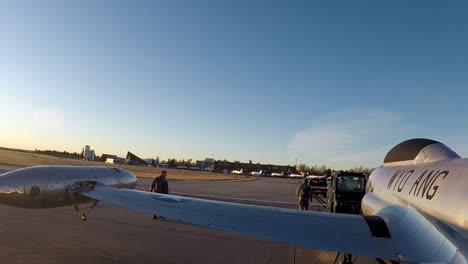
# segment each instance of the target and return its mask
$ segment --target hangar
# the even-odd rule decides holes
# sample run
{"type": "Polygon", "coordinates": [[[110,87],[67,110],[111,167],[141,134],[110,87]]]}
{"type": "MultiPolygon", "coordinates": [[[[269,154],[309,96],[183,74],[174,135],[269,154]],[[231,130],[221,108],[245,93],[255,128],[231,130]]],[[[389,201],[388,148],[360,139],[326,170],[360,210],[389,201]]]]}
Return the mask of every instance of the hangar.
{"type": "Polygon", "coordinates": [[[129,151],[128,150],[127,155],[125,161],[125,163],[129,165],[146,166],[151,165],[144,160],[140,158],[134,154],[129,151]]]}

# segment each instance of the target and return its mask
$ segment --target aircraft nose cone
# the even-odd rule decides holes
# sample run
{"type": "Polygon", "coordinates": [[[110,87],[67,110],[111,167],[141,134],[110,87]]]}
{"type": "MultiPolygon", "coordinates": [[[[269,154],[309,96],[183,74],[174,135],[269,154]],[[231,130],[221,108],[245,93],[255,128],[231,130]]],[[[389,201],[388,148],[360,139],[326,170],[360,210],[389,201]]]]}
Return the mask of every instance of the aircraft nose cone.
{"type": "Polygon", "coordinates": [[[24,196],[24,184],[23,184],[15,178],[13,173],[8,173],[0,176],[0,204],[11,205],[15,205],[20,202],[24,196]]]}

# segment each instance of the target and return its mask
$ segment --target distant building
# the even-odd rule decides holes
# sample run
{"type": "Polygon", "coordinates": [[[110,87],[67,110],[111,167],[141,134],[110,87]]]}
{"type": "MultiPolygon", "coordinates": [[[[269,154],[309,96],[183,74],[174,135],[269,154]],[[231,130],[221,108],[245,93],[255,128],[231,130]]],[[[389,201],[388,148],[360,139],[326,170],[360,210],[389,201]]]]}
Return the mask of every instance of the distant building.
{"type": "Polygon", "coordinates": [[[105,162],[105,163],[116,164],[125,164],[125,159],[117,157],[115,158],[107,158],[105,162]]]}
{"type": "Polygon", "coordinates": [[[125,159],[117,156],[118,155],[106,154],[102,154],[99,160],[99,161],[107,163],[116,164],[123,164],[125,163],[125,159]]]}
{"type": "Polygon", "coordinates": [[[156,166],[156,162],[155,159],[149,158],[151,159],[143,159],[148,165],[154,167],[156,166]]]}
{"type": "Polygon", "coordinates": [[[103,162],[107,162],[108,158],[109,159],[115,160],[113,159],[118,159],[118,156],[117,155],[107,154],[102,154],[100,158],[100,161],[103,162]]]}
{"type": "Polygon", "coordinates": [[[126,164],[130,165],[145,166],[149,165],[146,161],[140,158],[134,154],[128,151],[127,154],[125,161],[126,164]]]}
{"type": "Polygon", "coordinates": [[[87,145],[83,148],[82,153],[82,157],[84,160],[93,161],[95,160],[95,154],[94,149],[93,151],[89,145],[87,145]]]}

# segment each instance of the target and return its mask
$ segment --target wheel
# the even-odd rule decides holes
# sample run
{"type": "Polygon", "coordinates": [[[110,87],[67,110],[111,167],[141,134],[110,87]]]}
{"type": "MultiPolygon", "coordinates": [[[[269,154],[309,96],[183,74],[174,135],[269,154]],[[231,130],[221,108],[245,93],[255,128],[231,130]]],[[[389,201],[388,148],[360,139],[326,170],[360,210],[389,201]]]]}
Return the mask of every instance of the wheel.
{"type": "Polygon", "coordinates": [[[81,216],[81,220],[84,221],[86,221],[87,220],[86,215],[87,214],[82,214],[81,216]]]}

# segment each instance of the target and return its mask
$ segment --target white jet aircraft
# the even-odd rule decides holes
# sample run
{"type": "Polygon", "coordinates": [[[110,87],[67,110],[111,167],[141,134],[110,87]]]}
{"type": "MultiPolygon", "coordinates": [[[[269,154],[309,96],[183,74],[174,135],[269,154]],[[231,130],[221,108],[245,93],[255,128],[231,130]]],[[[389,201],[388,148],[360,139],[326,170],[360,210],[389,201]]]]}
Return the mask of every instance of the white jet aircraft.
{"type": "Polygon", "coordinates": [[[270,176],[273,176],[280,177],[284,176],[284,172],[280,173],[271,173],[270,176]]]}
{"type": "Polygon", "coordinates": [[[292,178],[302,178],[305,176],[302,174],[298,174],[292,173],[294,174],[290,174],[289,177],[292,178]]]}
{"type": "Polygon", "coordinates": [[[241,175],[243,174],[243,169],[239,170],[234,170],[230,173],[232,174],[241,175]]]}
{"type": "Polygon", "coordinates": [[[263,170],[261,170],[257,172],[255,171],[251,172],[251,175],[254,176],[261,176],[263,174],[263,170]]]}
{"type": "MultiPolygon", "coordinates": [[[[120,168],[98,167],[39,166],[16,170],[0,175],[0,203],[25,208],[46,208],[73,205],[79,212],[78,203],[94,201],[93,208],[98,200],[151,214],[156,214],[183,223],[248,235],[263,239],[283,242],[300,246],[398,261],[421,263],[467,263],[468,253],[468,159],[463,159],[448,147],[436,141],[425,139],[413,139],[398,144],[386,155],[383,166],[378,168],[371,174],[366,187],[367,192],[362,201],[362,215],[355,215],[305,211],[214,201],[133,190],[136,184],[136,177],[131,173],[120,168]]],[[[86,221],[87,210],[81,216],[86,221]]]]}

